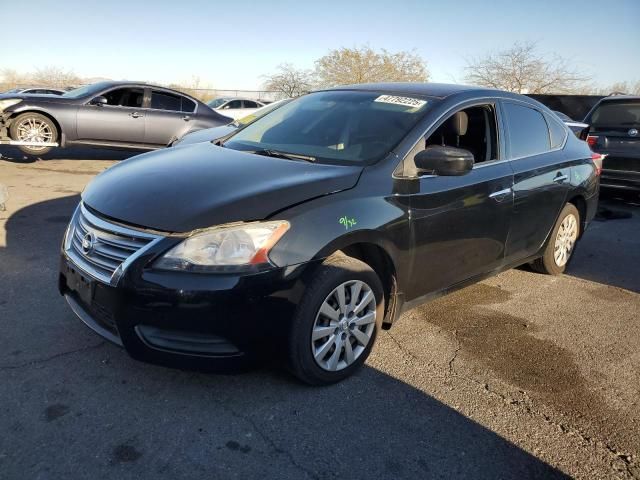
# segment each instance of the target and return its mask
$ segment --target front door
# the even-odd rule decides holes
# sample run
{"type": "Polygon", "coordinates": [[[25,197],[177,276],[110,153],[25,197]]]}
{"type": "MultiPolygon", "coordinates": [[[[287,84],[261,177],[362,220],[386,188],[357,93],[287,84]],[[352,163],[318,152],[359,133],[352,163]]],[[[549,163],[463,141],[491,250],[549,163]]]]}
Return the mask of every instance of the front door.
{"type": "Polygon", "coordinates": [[[498,139],[498,115],[495,103],[468,106],[450,116],[424,141],[422,148],[431,145],[444,145],[467,149],[474,154],[474,168],[463,176],[440,176],[426,175],[419,178],[419,191],[410,197],[411,233],[415,251],[412,265],[412,282],[406,293],[408,300],[448,288],[466,280],[499,268],[503,265],[505,248],[511,218],[513,174],[510,164],[503,159],[502,148],[498,139]]]}
{"type": "Polygon", "coordinates": [[[79,107],[77,115],[77,140],[96,141],[134,144],[144,143],[145,131],[145,123],[143,106],[144,90],[140,88],[117,88],[101,94],[108,100],[106,105],[88,103],[79,107]]]}

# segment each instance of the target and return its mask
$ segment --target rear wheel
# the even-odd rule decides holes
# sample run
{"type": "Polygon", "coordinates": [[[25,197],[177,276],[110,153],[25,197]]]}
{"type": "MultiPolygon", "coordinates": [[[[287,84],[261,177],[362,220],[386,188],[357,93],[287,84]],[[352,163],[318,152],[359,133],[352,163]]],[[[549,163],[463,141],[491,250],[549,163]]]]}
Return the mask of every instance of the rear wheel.
{"type": "MultiPolygon", "coordinates": [[[[37,113],[27,112],[16,117],[11,124],[10,131],[10,135],[13,140],[31,142],[56,142],[58,139],[58,131],[52,120],[45,116],[37,113]]],[[[42,155],[50,151],[52,147],[24,146],[18,146],[25,153],[33,155],[42,155]]]]}
{"type": "Polygon", "coordinates": [[[553,230],[549,241],[542,257],[534,261],[531,265],[533,269],[539,272],[554,275],[558,275],[563,273],[572,257],[580,231],[580,214],[576,207],[572,204],[566,204],[561,213],[553,230]]]}
{"type": "Polygon", "coordinates": [[[289,338],[289,367],[298,378],[307,383],[315,385],[325,385],[337,382],[349,376],[362,366],[371,350],[384,315],[384,299],[383,288],[379,278],[370,266],[361,261],[343,254],[335,254],[324,261],[315,273],[313,281],[308,285],[294,317],[289,338]]]}

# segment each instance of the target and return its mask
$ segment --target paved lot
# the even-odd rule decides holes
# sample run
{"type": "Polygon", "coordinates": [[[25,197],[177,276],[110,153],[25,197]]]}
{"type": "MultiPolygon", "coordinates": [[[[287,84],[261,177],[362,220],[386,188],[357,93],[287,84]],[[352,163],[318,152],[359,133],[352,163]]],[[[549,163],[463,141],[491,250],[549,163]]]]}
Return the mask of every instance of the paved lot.
{"type": "Polygon", "coordinates": [[[3,150],[8,160],[0,160],[0,182],[10,187],[7,208],[0,215],[0,479],[119,478],[211,479],[216,478],[548,478],[570,476],[585,478],[640,478],[640,208],[612,200],[602,203],[609,210],[588,231],[567,276],[552,278],[518,268],[409,312],[388,332],[383,332],[365,369],[355,377],[328,389],[301,386],[274,364],[242,375],[205,375],[140,364],[83,327],[56,292],[58,249],[62,233],[83,188],[92,176],[128,154],[109,151],[66,150],[43,161],[26,163],[13,151],[3,150]]]}

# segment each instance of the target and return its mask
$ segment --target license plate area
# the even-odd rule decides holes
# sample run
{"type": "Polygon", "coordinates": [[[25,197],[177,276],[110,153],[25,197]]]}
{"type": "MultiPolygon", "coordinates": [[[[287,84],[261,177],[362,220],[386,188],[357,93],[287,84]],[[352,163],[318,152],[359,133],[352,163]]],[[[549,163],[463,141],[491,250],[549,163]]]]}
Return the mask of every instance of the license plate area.
{"type": "Polygon", "coordinates": [[[68,289],[75,293],[82,302],[87,306],[91,306],[94,297],[95,287],[95,281],[74,267],[68,265],[65,274],[68,289]]]}

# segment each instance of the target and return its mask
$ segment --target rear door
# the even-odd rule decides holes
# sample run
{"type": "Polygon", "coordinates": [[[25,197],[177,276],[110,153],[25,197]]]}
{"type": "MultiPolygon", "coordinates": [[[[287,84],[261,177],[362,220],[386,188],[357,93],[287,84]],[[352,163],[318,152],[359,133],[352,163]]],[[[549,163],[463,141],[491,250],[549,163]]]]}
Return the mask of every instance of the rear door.
{"type": "Polygon", "coordinates": [[[148,89],[149,95],[149,107],[145,112],[145,124],[146,128],[145,143],[158,146],[167,146],[173,139],[182,137],[190,128],[196,105],[194,101],[186,97],[166,91],[152,89],[148,89]]]}
{"type": "Polygon", "coordinates": [[[107,105],[93,105],[90,101],[79,107],[77,115],[77,139],[80,140],[135,144],[144,142],[145,131],[144,114],[142,107],[144,95],[144,88],[123,87],[110,90],[101,94],[107,99],[107,105]]]}
{"type": "Polygon", "coordinates": [[[548,122],[553,121],[530,104],[513,100],[504,100],[501,105],[504,115],[507,136],[507,151],[514,174],[514,205],[510,231],[506,248],[506,260],[510,263],[535,255],[543,245],[567,199],[570,181],[570,166],[563,151],[568,133],[565,127],[560,127],[561,135],[553,134],[553,141],[548,122]]]}

